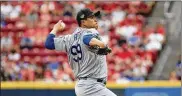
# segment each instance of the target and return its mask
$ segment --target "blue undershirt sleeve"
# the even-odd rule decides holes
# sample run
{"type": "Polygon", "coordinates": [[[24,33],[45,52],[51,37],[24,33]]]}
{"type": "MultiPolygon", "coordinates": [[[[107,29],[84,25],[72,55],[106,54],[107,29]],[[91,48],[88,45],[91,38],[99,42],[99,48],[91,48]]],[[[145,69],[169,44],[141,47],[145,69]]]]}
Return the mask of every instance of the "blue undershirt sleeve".
{"type": "Polygon", "coordinates": [[[85,44],[89,46],[89,43],[94,36],[93,34],[87,34],[89,35],[84,35],[83,38],[84,45],[85,44]]]}
{"type": "Polygon", "coordinates": [[[47,37],[45,44],[45,46],[47,49],[54,50],[55,48],[54,41],[55,35],[53,34],[49,34],[47,37]]]}

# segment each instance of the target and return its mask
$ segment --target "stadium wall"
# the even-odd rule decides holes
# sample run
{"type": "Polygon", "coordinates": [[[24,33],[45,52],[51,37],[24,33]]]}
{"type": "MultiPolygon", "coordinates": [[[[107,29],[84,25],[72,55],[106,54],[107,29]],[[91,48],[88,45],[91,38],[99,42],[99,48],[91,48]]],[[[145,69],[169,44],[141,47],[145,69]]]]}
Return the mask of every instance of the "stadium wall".
{"type": "MultiPolygon", "coordinates": [[[[1,96],[76,96],[74,91],[74,87],[75,83],[54,83],[36,82],[1,82],[1,96]]],[[[147,81],[143,82],[134,82],[122,84],[118,84],[110,82],[106,86],[119,96],[180,96],[181,92],[180,94],[181,83],[176,81],[177,82],[165,81],[147,81]]]]}

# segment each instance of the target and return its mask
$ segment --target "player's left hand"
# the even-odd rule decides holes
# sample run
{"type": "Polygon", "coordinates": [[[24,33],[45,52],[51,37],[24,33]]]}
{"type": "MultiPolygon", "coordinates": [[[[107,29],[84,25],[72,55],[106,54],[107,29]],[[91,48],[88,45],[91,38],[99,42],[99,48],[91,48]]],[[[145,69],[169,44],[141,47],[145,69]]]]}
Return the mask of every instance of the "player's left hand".
{"type": "Polygon", "coordinates": [[[111,47],[110,49],[107,45],[105,48],[101,48],[98,46],[91,46],[89,47],[90,51],[91,51],[99,55],[106,55],[112,52],[111,47]]]}
{"type": "Polygon", "coordinates": [[[112,49],[111,51],[111,48],[107,47],[103,48],[99,48],[98,52],[97,53],[97,54],[102,55],[106,55],[110,53],[111,53],[112,49]]]}

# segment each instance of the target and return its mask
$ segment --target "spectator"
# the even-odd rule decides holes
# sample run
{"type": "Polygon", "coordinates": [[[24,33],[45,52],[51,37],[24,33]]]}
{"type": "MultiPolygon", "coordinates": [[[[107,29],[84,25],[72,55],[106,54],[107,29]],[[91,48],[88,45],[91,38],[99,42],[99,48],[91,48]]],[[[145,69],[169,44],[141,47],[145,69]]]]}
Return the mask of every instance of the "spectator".
{"type": "Polygon", "coordinates": [[[182,67],[181,58],[181,54],[178,58],[178,60],[176,64],[176,76],[178,80],[181,80],[182,70],[181,72],[182,67]]]}
{"type": "Polygon", "coordinates": [[[34,35],[34,39],[35,39],[34,43],[39,44],[39,45],[43,43],[46,39],[46,37],[49,32],[49,28],[45,27],[46,26],[39,24],[35,24],[37,25],[35,29],[34,27],[36,33],[34,35]]]}
{"type": "Polygon", "coordinates": [[[162,46],[160,42],[156,41],[150,41],[152,40],[148,41],[149,42],[145,45],[145,49],[150,51],[153,50],[161,50],[162,48],[162,46]]]}
{"type": "Polygon", "coordinates": [[[4,28],[6,26],[6,22],[3,20],[1,20],[1,28],[4,28]]]}
{"type": "Polygon", "coordinates": [[[20,80],[27,81],[29,80],[28,67],[29,69],[29,58],[25,57],[24,60],[25,61],[20,62],[19,65],[21,69],[20,72],[20,80]]]}
{"type": "Polygon", "coordinates": [[[74,10],[73,12],[74,9],[73,8],[73,6],[72,6],[68,4],[64,6],[63,16],[64,16],[72,17],[73,15],[74,10]]]}
{"type": "Polygon", "coordinates": [[[31,13],[26,16],[27,24],[30,26],[37,27],[35,26],[38,22],[38,12],[37,14],[36,10],[33,10],[30,12],[31,13]]]}
{"type": "Polygon", "coordinates": [[[40,8],[41,13],[48,13],[54,10],[55,10],[55,6],[54,2],[49,1],[48,3],[48,1],[44,1],[40,8]]]}
{"type": "Polygon", "coordinates": [[[54,57],[51,57],[51,61],[48,62],[47,67],[48,68],[53,71],[53,74],[55,70],[58,69],[59,65],[60,67],[60,63],[56,60],[56,56],[52,56],[54,57]]]}
{"type": "Polygon", "coordinates": [[[126,15],[126,11],[125,13],[122,9],[121,11],[121,7],[119,5],[111,14],[111,19],[112,23],[114,26],[120,22],[122,22],[124,19],[126,15]]]}
{"type": "Polygon", "coordinates": [[[7,73],[7,71],[4,71],[6,70],[2,67],[1,66],[0,75],[1,76],[0,79],[2,81],[11,81],[12,80],[10,74],[7,73]]]}
{"type": "Polygon", "coordinates": [[[143,63],[142,61],[142,66],[147,67],[145,68],[149,68],[152,67],[153,63],[152,60],[152,56],[148,54],[146,54],[146,58],[145,56],[143,60],[142,59],[143,63]]]}
{"type": "Polygon", "coordinates": [[[137,36],[132,36],[128,38],[127,41],[129,44],[134,46],[135,45],[139,45],[140,43],[140,38],[137,36]]]}
{"type": "Polygon", "coordinates": [[[138,32],[137,31],[137,27],[133,25],[129,24],[124,24],[126,25],[119,27],[119,25],[116,29],[116,33],[121,35],[127,38],[128,38],[134,35],[134,33],[138,32]]]}
{"type": "Polygon", "coordinates": [[[164,36],[156,31],[152,32],[151,35],[150,33],[148,37],[149,39],[148,44],[145,45],[147,46],[145,46],[147,50],[161,50],[162,49],[162,45],[163,45],[165,38],[164,40],[164,36]]]}
{"type": "Polygon", "coordinates": [[[25,48],[32,49],[34,42],[35,41],[36,41],[34,36],[36,33],[36,31],[34,27],[32,26],[28,26],[31,28],[26,29],[21,39],[20,44],[20,48],[23,49],[25,48]]]}
{"type": "Polygon", "coordinates": [[[5,35],[1,38],[1,49],[10,49],[11,48],[13,44],[13,40],[11,36],[10,35],[6,33],[7,34],[3,34],[5,35]]]}
{"type": "Polygon", "coordinates": [[[171,81],[178,81],[179,80],[176,75],[176,72],[174,71],[172,72],[171,73],[169,79],[171,81]]]}
{"type": "Polygon", "coordinates": [[[75,10],[75,14],[77,14],[78,11],[84,8],[85,8],[86,5],[82,2],[73,2],[72,5],[75,10]]]}
{"type": "Polygon", "coordinates": [[[60,65],[58,69],[54,72],[54,76],[57,80],[59,82],[68,82],[72,81],[70,76],[66,73],[65,72],[64,67],[63,69],[63,65],[60,65]]]}
{"type": "Polygon", "coordinates": [[[164,36],[156,31],[155,31],[149,35],[149,40],[156,42],[158,42],[162,44],[164,41],[164,36]]]}
{"type": "Polygon", "coordinates": [[[44,73],[44,81],[47,82],[54,82],[54,80],[52,72],[49,68],[46,68],[45,72],[44,73]]]}
{"type": "Polygon", "coordinates": [[[19,53],[14,49],[13,48],[8,56],[8,59],[13,61],[17,61],[20,60],[21,57],[19,53]]]}
{"type": "Polygon", "coordinates": [[[50,13],[41,13],[40,16],[40,20],[45,22],[48,23],[49,23],[52,18],[51,17],[50,13]]]}
{"type": "Polygon", "coordinates": [[[13,61],[9,61],[5,63],[4,69],[6,72],[5,71],[6,76],[8,76],[10,80],[14,81],[17,80],[18,80],[18,69],[16,69],[17,67],[15,62],[13,61]]]}
{"type": "Polygon", "coordinates": [[[29,65],[32,65],[28,62],[23,62],[22,66],[21,64],[20,66],[21,70],[20,71],[20,80],[27,81],[34,81],[35,79],[35,71],[33,67],[29,65]]]}
{"type": "Polygon", "coordinates": [[[25,15],[21,14],[23,15],[20,15],[20,20],[19,20],[15,23],[15,27],[20,29],[24,29],[26,26],[26,19],[25,15]]]}
{"type": "Polygon", "coordinates": [[[31,66],[30,65],[27,71],[28,79],[28,81],[34,81],[35,79],[35,71],[33,67],[31,66]]]}
{"type": "Polygon", "coordinates": [[[128,46],[129,45],[123,45],[122,49],[121,47],[120,49],[117,53],[116,55],[120,57],[121,59],[125,59],[130,58],[133,54],[133,53],[128,46]]]}
{"type": "Polygon", "coordinates": [[[100,27],[101,34],[105,35],[108,34],[109,30],[111,26],[111,21],[108,19],[110,19],[109,16],[103,16],[102,18],[98,20],[98,24],[100,27]]]}
{"type": "Polygon", "coordinates": [[[133,76],[134,74],[133,79],[136,80],[144,81],[146,76],[147,76],[147,68],[146,67],[142,65],[142,61],[141,58],[137,58],[134,62],[136,63],[136,65],[133,69],[133,76]]]}
{"type": "Polygon", "coordinates": [[[13,9],[13,7],[10,2],[6,1],[8,2],[2,2],[1,5],[1,12],[4,17],[5,18],[9,18],[10,14],[13,9]]]}
{"type": "Polygon", "coordinates": [[[73,79],[74,81],[74,76],[72,70],[67,62],[64,61],[63,63],[64,71],[67,75],[68,74],[72,82],[73,79]]]}
{"type": "Polygon", "coordinates": [[[35,72],[35,76],[36,80],[39,80],[37,81],[42,80],[43,80],[44,77],[43,76],[44,71],[42,66],[36,66],[35,72]]]}
{"type": "Polygon", "coordinates": [[[26,2],[22,1],[23,2],[20,2],[22,10],[22,14],[27,15],[31,13],[33,9],[34,7],[35,9],[34,4],[35,6],[35,2],[30,1],[26,2]]]}
{"type": "Polygon", "coordinates": [[[32,49],[33,43],[33,42],[30,38],[22,37],[20,44],[20,49],[29,48],[27,49],[32,49]]]}
{"type": "Polygon", "coordinates": [[[141,61],[139,57],[137,57],[134,62],[128,65],[127,63],[128,67],[123,73],[123,77],[124,75],[125,80],[134,81],[144,81],[146,76],[147,76],[147,71],[146,67],[142,66],[142,59],[141,61]]]}
{"type": "Polygon", "coordinates": [[[21,6],[20,5],[12,4],[12,11],[10,13],[10,19],[17,19],[20,15],[21,10],[21,6]]]}
{"type": "Polygon", "coordinates": [[[0,80],[1,82],[6,80],[7,77],[5,75],[5,71],[3,67],[1,67],[0,74],[1,78],[0,76],[0,80]]]}
{"type": "Polygon", "coordinates": [[[96,8],[96,2],[92,1],[84,1],[85,5],[86,3],[86,8],[88,8],[92,10],[95,10],[96,8]]]}
{"type": "Polygon", "coordinates": [[[3,28],[8,24],[6,24],[4,16],[1,14],[1,28],[3,28]]]}

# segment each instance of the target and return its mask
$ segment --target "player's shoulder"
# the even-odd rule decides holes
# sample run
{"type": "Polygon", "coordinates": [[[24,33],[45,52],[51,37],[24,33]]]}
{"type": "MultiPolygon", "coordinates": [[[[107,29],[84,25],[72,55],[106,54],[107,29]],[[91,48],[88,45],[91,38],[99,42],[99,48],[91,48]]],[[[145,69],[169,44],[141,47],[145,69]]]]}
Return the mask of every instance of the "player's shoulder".
{"type": "Polygon", "coordinates": [[[60,35],[55,38],[56,39],[63,40],[70,41],[72,35],[70,34],[66,34],[68,35],[60,35]]]}
{"type": "Polygon", "coordinates": [[[69,38],[73,35],[71,34],[68,34],[64,35],[59,35],[58,38],[69,38]]]}
{"type": "Polygon", "coordinates": [[[93,28],[89,29],[88,28],[85,32],[87,33],[85,34],[99,34],[97,30],[93,28]]]}

